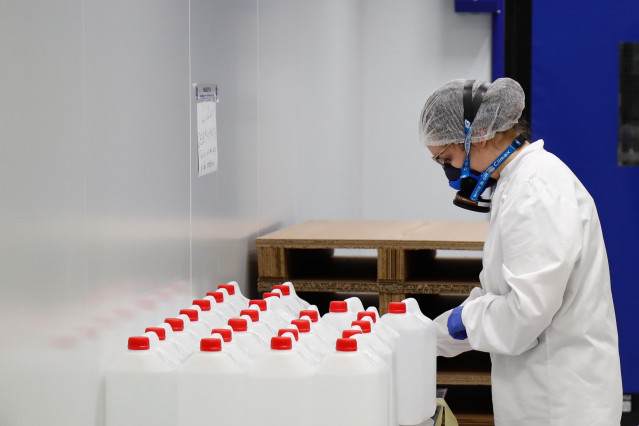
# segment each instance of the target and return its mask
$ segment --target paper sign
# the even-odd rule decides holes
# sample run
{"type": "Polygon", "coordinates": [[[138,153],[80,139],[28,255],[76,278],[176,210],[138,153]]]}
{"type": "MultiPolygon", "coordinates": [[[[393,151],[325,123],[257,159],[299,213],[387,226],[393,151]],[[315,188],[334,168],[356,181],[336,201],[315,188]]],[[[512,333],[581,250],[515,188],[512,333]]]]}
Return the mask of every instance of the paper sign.
{"type": "Polygon", "coordinates": [[[197,123],[198,145],[198,176],[203,176],[217,170],[218,163],[217,140],[216,111],[216,102],[211,101],[197,102],[197,123]]]}

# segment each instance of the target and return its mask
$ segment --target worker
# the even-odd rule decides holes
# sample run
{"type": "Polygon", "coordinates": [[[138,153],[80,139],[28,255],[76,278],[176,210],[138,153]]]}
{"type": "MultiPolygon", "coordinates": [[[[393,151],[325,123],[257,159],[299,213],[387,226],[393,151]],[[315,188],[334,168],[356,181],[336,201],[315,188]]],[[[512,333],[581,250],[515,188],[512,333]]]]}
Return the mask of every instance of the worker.
{"type": "MultiPolygon", "coordinates": [[[[490,213],[490,222],[483,251],[483,268],[479,276],[481,288],[475,288],[463,304],[439,316],[438,355],[449,357],[471,349],[490,353],[492,362],[491,381],[495,424],[507,426],[546,425],[620,425],[622,390],[617,328],[610,283],[609,267],[601,226],[593,199],[579,180],[562,161],[545,149],[543,139],[530,143],[519,121],[525,104],[523,89],[513,79],[501,78],[490,84],[479,81],[454,80],[443,85],[428,98],[421,113],[420,137],[438,164],[442,166],[450,185],[457,190],[453,204],[466,209],[490,213]],[[492,188],[492,198],[483,195],[487,188],[492,188]]],[[[562,141],[579,150],[578,141],[562,141]]]]}

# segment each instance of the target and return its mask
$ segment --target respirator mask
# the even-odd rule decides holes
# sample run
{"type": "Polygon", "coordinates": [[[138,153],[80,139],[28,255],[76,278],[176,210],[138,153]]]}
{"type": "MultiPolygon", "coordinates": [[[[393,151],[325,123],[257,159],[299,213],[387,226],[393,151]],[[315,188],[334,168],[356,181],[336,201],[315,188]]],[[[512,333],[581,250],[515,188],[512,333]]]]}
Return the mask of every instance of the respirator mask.
{"type": "Polygon", "coordinates": [[[490,200],[480,197],[486,189],[495,185],[497,181],[489,176],[523,143],[517,139],[505,150],[497,158],[483,173],[470,169],[470,161],[469,156],[471,147],[470,136],[471,127],[489,85],[485,83],[478,88],[473,98],[472,91],[474,80],[467,80],[464,86],[463,98],[464,116],[464,128],[465,132],[464,147],[466,154],[462,169],[456,168],[449,164],[445,164],[443,168],[451,187],[458,190],[452,203],[457,206],[468,210],[485,213],[490,212],[490,200]]]}

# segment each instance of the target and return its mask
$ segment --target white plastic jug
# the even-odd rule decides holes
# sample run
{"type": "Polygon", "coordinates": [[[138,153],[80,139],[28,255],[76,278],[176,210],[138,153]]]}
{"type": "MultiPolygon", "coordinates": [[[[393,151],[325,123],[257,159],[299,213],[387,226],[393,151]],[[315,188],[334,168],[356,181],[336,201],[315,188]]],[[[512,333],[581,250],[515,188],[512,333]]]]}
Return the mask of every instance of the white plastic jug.
{"type": "Polygon", "coordinates": [[[235,287],[230,284],[223,284],[218,285],[218,289],[216,290],[225,294],[225,299],[234,306],[235,306],[238,312],[248,307],[248,301],[241,295],[236,293],[235,287]]]}
{"type": "Polygon", "coordinates": [[[164,362],[157,352],[151,349],[149,336],[136,336],[128,338],[128,351],[121,354],[107,370],[106,375],[106,426],[133,426],[146,425],[171,426],[175,424],[175,399],[176,395],[174,379],[171,368],[164,362]]]}
{"type": "Polygon", "coordinates": [[[364,311],[364,307],[361,301],[358,297],[350,297],[344,300],[347,304],[349,312],[353,312],[356,316],[358,312],[364,311]]]}
{"type": "Polygon", "coordinates": [[[246,391],[246,376],[243,368],[230,354],[223,350],[222,338],[205,338],[201,340],[200,351],[193,354],[177,371],[177,426],[193,426],[201,424],[218,424],[228,426],[242,426],[246,425],[243,415],[246,409],[240,396],[246,391]]]}
{"type": "Polygon", "coordinates": [[[266,300],[258,299],[260,300],[249,300],[249,308],[253,308],[260,311],[260,319],[270,326],[273,330],[277,330],[286,324],[286,322],[272,310],[268,309],[268,305],[266,300]]]}
{"type": "Polygon", "coordinates": [[[277,426],[297,426],[309,424],[313,414],[313,375],[316,367],[309,365],[299,352],[292,350],[293,346],[291,337],[272,337],[270,349],[257,359],[248,370],[248,397],[246,403],[248,417],[246,425],[277,426]]]}
{"type": "Polygon", "coordinates": [[[243,349],[237,342],[233,340],[233,331],[229,328],[216,328],[211,331],[211,337],[221,338],[223,342],[223,350],[234,358],[237,363],[245,369],[252,363],[252,359],[246,350],[243,349]]]}
{"type": "Polygon", "coordinates": [[[185,321],[181,318],[166,318],[165,323],[169,324],[173,331],[172,338],[176,340],[186,353],[187,357],[198,349],[199,341],[199,337],[191,330],[185,329],[185,321]]]}
{"type": "Polygon", "coordinates": [[[234,287],[235,295],[236,296],[240,299],[247,305],[248,305],[249,300],[242,292],[239,285],[236,281],[231,281],[226,284],[234,287]]]}
{"type": "Polygon", "coordinates": [[[278,292],[267,292],[263,294],[263,298],[267,303],[267,309],[272,311],[288,325],[292,319],[296,319],[298,317],[298,313],[296,313],[285,304],[281,299],[281,294],[278,292]]]}
{"type": "Polygon", "coordinates": [[[374,311],[367,310],[367,311],[357,313],[357,320],[368,320],[372,325],[372,329],[382,338],[386,341],[392,344],[393,347],[395,347],[399,340],[399,335],[394,329],[383,323],[379,321],[379,317],[376,310],[374,311]]]}
{"type": "Polygon", "coordinates": [[[233,318],[228,321],[228,325],[233,329],[233,340],[247,352],[251,358],[255,358],[267,351],[266,343],[258,334],[248,328],[248,320],[245,318],[233,318]]]}
{"type": "Polygon", "coordinates": [[[436,362],[436,353],[431,346],[433,346],[428,329],[423,322],[413,315],[406,312],[406,305],[401,302],[390,302],[389,307],[389,312],[381,318],[380,322],[389,326],[399,333],[400,337],[397,347],[397,373],[396,377],[398,422],[403,425],[413,425],[420,424],[433,415],[436,407],[435,393],[436,383],[436,375],[432,369],[432,362],[436,362]]]}
{"type": "Polygon", "coordinates": [[[312,425],[318,426],[388,426],[389,406],[388,385],[389,381],[388,369],[383,369],[371,361],[369,357],[358,351],[357,340],[348,338],[341,338],[336,340],[336,348],[325,356],[315,375],[316,401],[312,425]]]}
{"type": "MultiPolygon", "coordinates": [[[[413,315],[421,321],[425,325],[427,332],[428,351],[424,359],[426,368],[429,370],[428,377],[432,376],[436,377],[437,365],[436,366],[437,352],[437,325],[432,320],[422,313],[418,303],[414,298],[406,298],[403,302],[406,306],[407,313],[413,315]]],[[[428,398],[429,401],[435,401],[436,405],[436,383],[430,389],[431,394],[428,398]]],[[[436,406],[432,406],[428,409],[436,410],[436,406]]]]}
{"type": "Polygon", "coordinates": [[[343,301],[331,301],[329,305],[329,312],[323,316],[321,322],[329,325],[336,329],[339,332],[349,328],[352,321],[356,319],[356,314],[348,310],[347,302],[343,301]]]}
{"type": "Polygon", "coordinates": [[[225,326],[229,318],[227,318],[220,312],[212,309],[212,305],[210,300],[202,299],[195,299],[192,303],[200,308],[200,320],[206,324],[209,329],[219,328],[225,326]]]}
{"type": "Polygon", "coordinates": [[[321,359],[318,354],[313,352],[304,342],[300,341],[300,335],[299,331],[296,327],[292,326],[289,328],[283,328],[278,331],[278,337],[285,337],[287,336],[292,338],[293,346],[293,350],[299,352],[305,359],[309,364],[314,365],[318,365],[321,359]]]}
{"type": "Polygon", "coordinates": [[[327,323],[321,322],[319,320],[319,313],[315,310],[310,309],[308,310],[302,310],[299,315],[300,319],[306,319],[310,321],[311,325],[311,332],[316,334],[323,340],[326,345],[332,345],[339,336],[339,332],[333,327],[327,323]]]}
{"type": "Polygon", "coordinates": [[[162,328],[165,332],[165,341],[172,342],[174,346],[178,348],[178,359],[180,363],[190,355],[190,353],[179,340],[174,336],[174,332],[172,326],[165,322],[155,326],[158,328],[162,328]]]}
{"type": "Polygon", "coordinates": [[[308,302],[298,296],[295,289],[293,284],[289,281],[282,283],[282,286],[284,286],[288,287],[290,292],[290,296],[297,300],[300,305],[300,310],[304,310],[309,309],[310,305],[308,302]]]}
{"type": "Polygon", "coordinates": [[[208,292],[204,298],[205,300],[209,300],[211,303],[211,309],[218,312],[226,318],[230,319],[238,315],[240,310],[236,306],[232,304],[227,300],[226,291],[217,291],[213,292],[208,292]]]}
{"type": "Polygon", "coordinates": [[[193,331],[198,337],[198,343],[201,338],[209,337],[211,329],[207,324],[200,320],[200,310],[199,306],[195,305],[190,308],[186,309],[181,309],[179,313],[178,318],[184,319],[185,323],[185,329],[189,329],[193,331]]]}
{"type": "Polygon", "coordinates": [[[168,365],[174,368],[181,364],[184,357],[175,341],[169,340],[166,339],[166,330],[162,327],[147,327],[145,330],[145,336],[149,333],[154,333],[158,340],[157,347],[164,355],[168,365]]]}
{"type": "Polygon", "coordinates": [[[299,332],[299,340],[307,346],[320,360],[330,349],[326,343],[316,334],[311,333],[310,321],[305,319],[291,320],[291,324],[297,328],[299,332]]]}
{"type": "Polygon", "coordinates": [[[254,331],[266,342],[270,341],[270,338],[275,335],[275,331],[264,322],[260,320],[260,315],[258,310],[254,309],[245,309],[240,312],[240,318],[250,319],[250,322],[248,324],[248,328],[254,331]]]}

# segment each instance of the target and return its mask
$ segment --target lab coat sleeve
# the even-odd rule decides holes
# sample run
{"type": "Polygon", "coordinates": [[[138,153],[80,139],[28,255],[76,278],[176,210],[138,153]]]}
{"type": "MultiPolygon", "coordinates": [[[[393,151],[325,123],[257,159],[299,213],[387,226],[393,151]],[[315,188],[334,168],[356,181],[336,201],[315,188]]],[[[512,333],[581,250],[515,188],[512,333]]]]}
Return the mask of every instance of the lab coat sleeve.
{"type": "Polygon", "coordinates": [[[557,189],[546,184],[534,181],[523,181],[511,191],[508,199],[504,193],[497,217],[493,218],[499,222],[503,264],[484,265],[484,268],[501,268],[501,278],[509,290],[502,294],[487,294],[469,302],[462,311],[462,320],[466,328],[470,344],[473,349],[497,354],[518,355],[534,346],[538,337],[550,324],[554,315],[560,309],[568,280],[581,251],[582,231],[579,210],[571,194],[561,194],[557,189]]]}
{"type": "MultiPolygon", "coordinates": [[[[467,339],[465,340],[461,340],[453,339],[448,332],[447,322],[452,309],[445,312],[434,319],[434,324],[436,325],[437,335],[437,356],[453,357],[472,349],[467,339]]],[[[485,294],[485,291],[479,287],[474,287],[471,291],[469,297],[461,304],[464,305],[476,298],[485,294]]]]}

